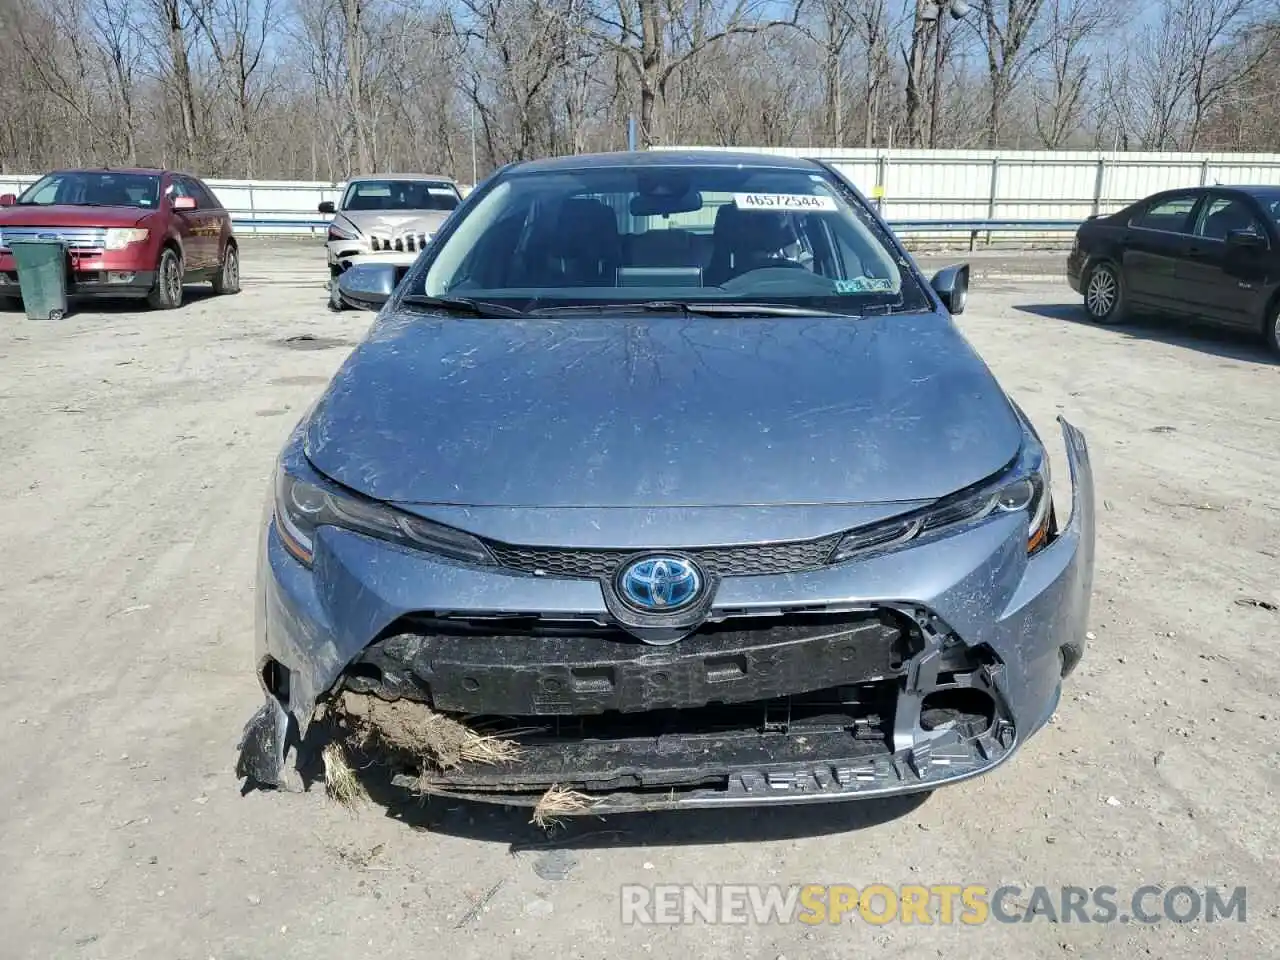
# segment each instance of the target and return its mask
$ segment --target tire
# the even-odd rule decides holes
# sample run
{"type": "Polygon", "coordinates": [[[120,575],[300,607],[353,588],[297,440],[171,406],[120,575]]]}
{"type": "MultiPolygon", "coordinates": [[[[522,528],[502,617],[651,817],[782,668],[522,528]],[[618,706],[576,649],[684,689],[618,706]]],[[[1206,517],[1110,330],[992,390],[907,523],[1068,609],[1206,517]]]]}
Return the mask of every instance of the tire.
{"type": "Polygon", "coordinates": [[[170,247],[165,247],[158,262],[155,285],[147,297],[148,304],[152,309],[165,310],[181,307],[183,295],[183,264],[176,250],[170,247]]]}
{"type": "Polygon", "coordinates": [[[335,274],[330,277],[328,299],[328,307],[331,311],[340,312],[348,309],[347,305],[342,301],[338,293],[338,275],[335,274]]]}
{"type": "Polygon", "coordinates": [[[4,296],[6,297],[0,297],[0,312],[9,312],[18,311],[23,309],[21,298],[4,296]]]}
{"type": "Polygon", "coordinates": [[[228,243],[225,248],[222,263],[212,281],[213,290],[216,295],[229,295],[239,293],[241,289],[240,280],[240,267],[238,249],[237,245],[233,243],[228,243]]]}
{"type": "Polygon", "coordinates": [[[1270,307],[1264,323],[1264,337],[1269,348],[1275,357],[1280,358],[1280,300],[1276,301],[1270,307]]]}
{"type": "Polygon", "coordinates": [[[1084,285],[1084,303],[1086,311],[1093,322],[1103,325],[1113,325],[1123,323],[1127,318],[1127,298],[1123,276],[1111,262],[1103,262],[1094,266],[1087,275],[1084,285]]]}

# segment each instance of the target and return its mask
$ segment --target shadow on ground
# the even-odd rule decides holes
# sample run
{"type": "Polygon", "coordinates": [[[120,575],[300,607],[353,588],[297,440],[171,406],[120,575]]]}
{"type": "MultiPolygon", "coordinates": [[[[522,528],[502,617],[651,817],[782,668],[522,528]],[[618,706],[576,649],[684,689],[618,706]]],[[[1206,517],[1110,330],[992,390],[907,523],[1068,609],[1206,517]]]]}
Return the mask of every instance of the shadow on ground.
{"type": "MultiPolygon", "coordinates": [[[[63,320],[71,319],[81,315],[136,313],[141,312],[153,312],[160,313],[169,311],[152,311],[144,298],[95,298],[71,299],[63,320]]],[[[184,286],[183,303],[174,313],[180,314],[187,306],[215,297],[212,287],[206,284],[184,286]]],[[[0,304],[0,313],[19,315],[26,315],[20,300],[6,297],[0,304]]],[[[61,322],[41,319],[35,322],[61,322]]]]}
{"type": "Polygon", "coordinates": [[[1014,307],[1020,312],[1045,319],[1075,323],[1111,333],[1120,338],[1158,342],[1225,358],[1271,366],[1278,364],[1259,334],[1209,323],[1150,315],[1136,316],[1121,326],[1104,326],[1091,322],[1080,304],[1021,304],[1014,307]]]}

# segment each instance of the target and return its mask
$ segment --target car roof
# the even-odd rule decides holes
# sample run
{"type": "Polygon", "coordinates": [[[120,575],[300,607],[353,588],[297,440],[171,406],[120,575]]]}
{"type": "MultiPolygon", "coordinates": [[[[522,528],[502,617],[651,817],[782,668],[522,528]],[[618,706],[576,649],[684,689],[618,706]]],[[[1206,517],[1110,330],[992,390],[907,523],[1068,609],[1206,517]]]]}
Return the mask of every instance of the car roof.
{"type": "Polygon", "coordinates": [[[144,167],[70,167],[50,171],[45,175],[77,173],[113,173],[133,175],[151,175],[176,174],[186,176],[195,176],[164,168],[144,167]]]}
{"type": "Polygon", "coordinates": [[[1280,196],[1280,185],[1234,185],[1230,186],[1226,185],[1218,185],[1216,189],[1231,190],[1246,193],[1258,198],[1264,198],[1273,199],[1280,196]]]}
{"type": "Polygon", "coordinates": [[[1280,185],[1268,185],[1226,184],[1216,183],[1169,188],[1155,192],[1148,197],[1164,196],[1176,194],[1218,191],[1242,193],[1257,197],[1273,197],[1280,196],[1280,185]]]}
{"type": "Polygon", "coordinates": [[[441,174],[405,173],[385,173],[381,174],[359,175],[350,177],[347,181],[349,183],[392,180],[445,182],[456,184],[454,178],[441,174]]]}
{"type": "Polygon", "coordinates": [[[811,159],[758,152],[686,149],[682,150],[625,151],[564,156],[528,161],[518,164],[520,172],[569,171],[611,168],[677,166],[735,166],[765,169],[789,169],[812,170],[818,165],[811,159]]]}

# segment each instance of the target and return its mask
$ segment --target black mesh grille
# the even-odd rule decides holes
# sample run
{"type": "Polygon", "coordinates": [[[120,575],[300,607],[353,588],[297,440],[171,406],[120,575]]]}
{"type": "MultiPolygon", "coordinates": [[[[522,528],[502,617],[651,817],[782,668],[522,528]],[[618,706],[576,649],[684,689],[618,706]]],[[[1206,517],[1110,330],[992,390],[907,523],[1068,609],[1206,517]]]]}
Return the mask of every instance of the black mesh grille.
{"type": "MultiPolygon", "coordinates": [[[[677,552],[694,558],[707,574],[725,577],[793,573],[823,567],[842,535],[836,534],[815,540],[770,544],[725,547],[682,549],[677,552]]],[[[492,542],[487,545],[501,566],[551,577],[589,579],[612,577],[623,560],[640,552],[633,550],[580,550],[516,546],[492,542]]]]}

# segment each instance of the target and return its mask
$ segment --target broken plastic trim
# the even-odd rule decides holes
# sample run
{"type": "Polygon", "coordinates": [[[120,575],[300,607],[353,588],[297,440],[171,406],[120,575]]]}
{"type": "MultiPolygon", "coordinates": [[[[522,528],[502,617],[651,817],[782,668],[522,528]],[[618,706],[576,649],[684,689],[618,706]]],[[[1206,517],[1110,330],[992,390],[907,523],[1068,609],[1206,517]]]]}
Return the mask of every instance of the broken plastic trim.
{"type": "Polygon", "coordinates": [[[829,801],[923,791],[985,773],[1013,755],[1018,739],[1003,690],[1005,668],[987,646],[967,647],[940,621],[924,609],[903,609],[920,626],[920,643],[905,676],[894,682],[893,711],[862,733],[822,728],[765,726],[762,730],[680,735],[659,748],[652,737],[521,740],[521,763],[480,768],[465,767],[444,772],[409,771],[392,776],[393,784],[427,793],[518,806],[535,806],[544,791],[554,786],[578,791],[588,800],[581,812],[596,815],[623,811],[829,801]]]}

